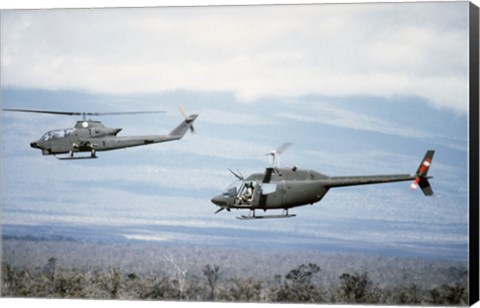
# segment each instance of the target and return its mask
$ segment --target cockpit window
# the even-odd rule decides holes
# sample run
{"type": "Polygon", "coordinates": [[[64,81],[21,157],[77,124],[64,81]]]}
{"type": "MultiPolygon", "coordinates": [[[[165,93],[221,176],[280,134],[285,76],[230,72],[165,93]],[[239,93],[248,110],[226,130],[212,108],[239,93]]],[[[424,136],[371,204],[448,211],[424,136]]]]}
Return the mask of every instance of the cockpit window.
{"type": "Polygon", "coordinates": [[[45,141],[49,140],[52,136],[52,132],[48,132],[44,134],[40,139],[41,141],[45,141]]]}
{"type": "Polygon", "coordinates": [[[277,185],[273,183],[264,183],[261,185],[262,193],[263,195],[272,193],[276,191],[276,187],[277,185]]]}
{"type": "Polygon", "coordinates": [[[74,131],[74,129],[58,129],[60,130],[56,130],[50,131],[44,134],[40,139],[40,141],[46,141],[52,139],[63,138],[63,137],[71,135],[74,131]]]}
{"type": "Polygon", "coordinates": [[[65,131],[63,130],[54,130],[56,131],[52,131],[53,136],[52,137],[53,139],[62,138],[65,136],[65,131]]]}
{"type": "Polygon", "coordinates": [[[230,197],[236,197],[241,204],[248,204],[252,200],[254,193],[255,189],[257,185],[255,181],[245,181],[239,180],[234,182],[226,188],[222,195],[230,197]]]}
{"type": "Polygon", "coordinates": [[[239,188],[242,184],[243,182],[239,180],[237,180],[228,186],[223,193],[223,195],[229,196],[233,197],[236,196],[237,192],[239,188]]]}

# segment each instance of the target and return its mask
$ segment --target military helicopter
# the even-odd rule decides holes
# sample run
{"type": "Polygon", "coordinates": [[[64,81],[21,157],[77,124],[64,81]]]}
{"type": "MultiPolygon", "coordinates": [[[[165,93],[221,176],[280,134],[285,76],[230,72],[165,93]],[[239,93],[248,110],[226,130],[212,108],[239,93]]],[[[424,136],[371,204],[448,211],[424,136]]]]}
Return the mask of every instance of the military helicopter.
{"type": "Polygon", "coordinates": [[[335,176],[331,177],[312,170],[303,170],[296,167],[281,169],[277,167],[278,157],[291,143],[286,143],[274,151],[267,153],[273,160],[273,165],[266,168],[264,173],[255,173],[245,178],[239,171],[235,172],[228,169],[237,179],[221,194],[210,201],[219,207],[215,214],[221,211],[235,209],[249,209],[249,216],[242,215],[236,218],[243,220],[269,218],[287,218],[297,216],[288,212],[290,208],[297,207],[318,202],[326,195],[330,188],[359,185],[375,184],[406,181],[413,181],[409,188],[414,191],[419,185],[426,196],[434,195],[428,179],[433,178],[427,175],[433,159],[434,150],[427,151],[415,174],[368,175],[364,176],[335,176]],[[265,210],[284,209],[281,215],[272,215],[256,216],[255,210],[265,210]]]}
{"type": "Polygon", "coordinates": [[[58,129],[46,132],[40,139],[29,143],[32,148],[40,149],[43,155],[55,155],[56,158],[63,160],[80,159],[95,159],[97,151],[106,151],[170,141],[181,139],[189,128],[194,133],[193,123],[198,115],[194,114],[188,116],[180,106],[180,111],[185,118],[180,124],[167,135],[127,136],[116,136],[123,128],[109,128],[105,126],[99,121],[87,120],[87,116],[121,115],[130,114],[163,113],[165,111],[142,111],[93,113],[91,112],[75,112],[53,111],[25,109],[1,109],[4,111],[37,113],[76,116],[82,116],[83,120],[77,122],[73,128],[62,129],[58,129]],[[79,152],[90,152],[90,156],[73,156],[79,152]],[[59,154],[69,154],[66,156],[56,156],[59,154]]]}

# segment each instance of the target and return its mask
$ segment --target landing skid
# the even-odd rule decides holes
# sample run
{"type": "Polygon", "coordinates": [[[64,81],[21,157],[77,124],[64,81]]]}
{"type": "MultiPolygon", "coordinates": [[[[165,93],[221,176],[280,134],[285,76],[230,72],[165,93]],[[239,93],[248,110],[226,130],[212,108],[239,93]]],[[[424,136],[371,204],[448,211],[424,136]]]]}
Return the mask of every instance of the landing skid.
{"type": "Polygon", "coordinates": [[[237,219],[242,220],[251,220],[258,219],[277,218],[287,218],[294,217],[297,215],[295,214],[282,214],[280,215],[272,215],[254,216],[246,216],[244,215],[236,217],[237,219]]]}
{"type": "Polygon", "coordinates": [[[62,160],[69,160],[86,159],[95,159],[97,158],[96,154],[96,150],[94,149],[91,150],[91,155],[89,156],[83,156],[75,157],[74,155],[75,151],[70,151],[69,155],[65,157],[61,157],[55,156],[57,159],[62,160]]]}
{"type": "Polygon", "coordinates": [[[62,160],[71,160],[88,159],[95,159],[98,157],[96,156],[87,156],[73,157],[69,156],[65,157],[61,157],[55,156],[57,159],[62,160]]]}
{"type": "Polygon", "coordinates": [[[236,217],[237,219],[242,220],[262,219],[271,218],[287,218],[294,217],[297,215],[295,214],[290,214],[288,213],[288,209],[284,210],[282,214],[280,215],[268,215],[256,216],[255,213],[255,209],[251,210],[248,216],[243,215],[236,217]]]}

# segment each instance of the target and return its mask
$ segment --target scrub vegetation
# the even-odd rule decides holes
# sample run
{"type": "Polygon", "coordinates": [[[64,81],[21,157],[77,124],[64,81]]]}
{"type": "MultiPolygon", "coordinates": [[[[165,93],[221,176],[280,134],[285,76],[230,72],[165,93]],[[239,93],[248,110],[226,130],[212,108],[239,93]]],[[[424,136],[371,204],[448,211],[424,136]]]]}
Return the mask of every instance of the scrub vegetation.
{"type": "Polygon", "coordinates": [[[439,305],[468,305],[467,270],[464,262],[358,255],[324,254],[317,251],[258,250],[204,247],[168,247],[149,243],[129,245],[82,243],[58,241],[4,240],[2,250],[2,297],[73,298],[142,300],[269,302],[319,303],[439,305]]]}

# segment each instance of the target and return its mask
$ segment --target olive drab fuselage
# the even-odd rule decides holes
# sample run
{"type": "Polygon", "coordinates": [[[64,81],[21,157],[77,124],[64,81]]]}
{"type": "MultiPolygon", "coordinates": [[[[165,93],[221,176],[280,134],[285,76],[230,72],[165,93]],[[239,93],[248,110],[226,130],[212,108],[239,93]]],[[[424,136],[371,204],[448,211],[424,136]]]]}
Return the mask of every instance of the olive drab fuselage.
{"type": "Polygon", "coordinates": [[[41,149],[44,155],[69,153],[74,148],[80,152],[85,151],[91,151],[93,146],[98,151],[100,151],[111,148],[111,147],[116,136],[122,129],[118,128],[119,129],[105,127],[100,121],[78,121],[74,128],[53,130],[46,133],[38,140],[31,143],[31,147],[41,149]]]}
{"type": "Polygon", "coordinates": [[[219,208],[216,213],[223,210],[240,209],[249,209],[253,215],[236,217],[240,219],[267,218],[294,217],[288,214],[288,209],[295,207],[311,204],[321,201],[326,194],[331,188],[349,186],[375,184],[408,181],[413,181],[410,189],[415,189],[419,185],[425,195],[429,196],[433,194],[429,181],[428,171],[434,155],[434,150],[428,150],[415,174],[364,175],[358,176],[328,176],[312,170],[299,169],[295,167],[281,169],[274,167],[266,168],[264,173],[254,173],[246,178],[229,170],[239,179],[230,185],[224,192],[210,200],[219,208]],[[284,215],[255,216],[255,210],[270,210],[272,209],[285,209],[284,215]]]}
{"type": "Polygon", "coordinates": [[[52,130],[46,133],[38,140],[31,142],[30,147],[42,150],[42,155],[53,155],[70,153],[70,158],[74,160],[73,153],[80,152],[91,152],[91,158],[95,158],[96,151],[106,151],[170,141],[181,139],[185,134],[188,129],[192,129],[192,124],[198,115],[190,115],[173,130],[167,135],[124,136],[120,137],[116,135],[123,129],[119,128],[109,128],[105,126],[99,121],[85,120],[77,122],[74,128],[52,130]]]}
{"type": "Polygon", "coordinates": [[[308,170],[290,169],[281,170],[277,175],[271,169],[267,169],[265,174],[260,173],[252,174],[243,181],[237,181],[231,185],[227,189],[218,199],[223,199],[224,205],[229,205],[232,208],[280,209],[287,208],[308,204],[312,204],[321,200],[328,190],[322,186],[321,180],[328,177],[317,172],[308,170]],[[253,185],[253,192],[248,199],[243,198],[247,185],[253,185]]]}

